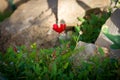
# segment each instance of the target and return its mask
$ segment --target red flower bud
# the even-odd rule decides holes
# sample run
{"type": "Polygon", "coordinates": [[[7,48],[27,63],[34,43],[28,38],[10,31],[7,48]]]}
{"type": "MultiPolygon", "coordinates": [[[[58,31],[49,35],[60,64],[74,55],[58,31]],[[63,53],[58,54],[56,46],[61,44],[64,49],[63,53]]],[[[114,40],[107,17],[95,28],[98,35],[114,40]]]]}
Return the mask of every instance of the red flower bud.
{"type": "Polygon", "coordinates": [[[16,53],[17,52],[17,48],[15,47],[13,47],[13,49],[16,53]]]}
{"type": "Polygon", "coordinates": [[[54,30],[59,33],[63,32],[66,28],[66,24],[60,24],[60,27],[56,24],[53,25],[53,30],[54,30]]]}

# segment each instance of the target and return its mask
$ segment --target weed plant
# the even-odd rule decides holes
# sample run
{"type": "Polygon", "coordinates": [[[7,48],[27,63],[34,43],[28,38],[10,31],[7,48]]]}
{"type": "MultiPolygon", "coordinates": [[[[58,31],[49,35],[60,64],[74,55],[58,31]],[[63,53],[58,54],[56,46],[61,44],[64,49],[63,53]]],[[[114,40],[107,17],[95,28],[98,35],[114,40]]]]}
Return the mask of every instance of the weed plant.
{"type": "Polygon", "coordinates": [[[101,30],[102,25],[104,24],[109,17],[110,15],[110,13],[105,13],[107,14],[103,14],[102,16],[95,15],[93,14],[91,14],[90,19],[86,19],[82,18],[79,17],[78,19],[81,23],[82,21],[82,24],[75,27],[76,29],[75,28],[76,32],[73,34],[76,36],[80,36],[79,39],[79,41],[81,41],[89,43],[94,43],[99,35],[99,34],[101,30]],[[81,35],[80,33],[81,31],[81,35]]]}
{"type": "MultiPolygon", "coordinates": [[[[35,45],[32,45],[31,51],[27,50],[28,49],[24,46],[19,47],[19,51],[15,52],[13,48],[9,48],[5,54],[1,53],[0,56],[0,79],[3,80],[118,80],[120,79],[119,74],[120,76],[120,64],[118,60],[116,59],[112,59],[108,57],[106,57],[94,56],[89,59],[89,61],[84,61],[84,60],[80,62],[81,66],[74,67],[72,59],[70,57],[77,51],[72,49],[68,47],[68,44],[64,44],[64,47],[59,47],[48,49],[40,49],[39,51],[37,50],[35,45]]],[[[81,47],[79,51],[81,51],[84,49],[82,48],[81,47]]]]}

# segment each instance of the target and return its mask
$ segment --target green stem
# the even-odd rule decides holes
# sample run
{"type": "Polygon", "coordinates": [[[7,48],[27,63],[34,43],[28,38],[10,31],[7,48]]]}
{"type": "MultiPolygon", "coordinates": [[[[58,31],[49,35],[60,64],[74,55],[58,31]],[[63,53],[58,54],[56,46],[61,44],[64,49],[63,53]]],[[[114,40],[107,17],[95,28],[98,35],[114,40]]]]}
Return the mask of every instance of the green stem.
{"type": "Polygon", "coordinates": [[[77,46],[77,44],[79,40],[80,36],[80,33],[78,37],[77,37],[75,49],[77,46]]]}

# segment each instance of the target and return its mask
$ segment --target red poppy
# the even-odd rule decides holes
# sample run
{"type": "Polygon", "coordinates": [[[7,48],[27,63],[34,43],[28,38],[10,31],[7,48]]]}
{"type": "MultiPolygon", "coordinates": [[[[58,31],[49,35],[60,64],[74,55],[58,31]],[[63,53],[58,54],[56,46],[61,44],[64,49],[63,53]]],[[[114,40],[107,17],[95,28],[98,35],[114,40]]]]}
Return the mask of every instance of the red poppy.
{"type": "Polygon", "coordinates": [[[56,24],[53,25],[53,30],[54,30],[59,33],[63,32],[66,28],[66,24],[60,24],[60,27],[56,24]]]}

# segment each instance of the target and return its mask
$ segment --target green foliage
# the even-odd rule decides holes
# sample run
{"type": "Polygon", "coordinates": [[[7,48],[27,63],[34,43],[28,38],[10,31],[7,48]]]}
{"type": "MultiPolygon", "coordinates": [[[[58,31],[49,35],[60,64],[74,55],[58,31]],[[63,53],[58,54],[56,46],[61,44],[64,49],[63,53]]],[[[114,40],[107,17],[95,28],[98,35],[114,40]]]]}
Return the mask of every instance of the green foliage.
{"type": "MultiPolygon", "coordinates": [[[[71,59],[71,55],[75,53],[76,53],[76,51],[69,48],[67,42],[63,47],[59,47],[48,49],[43,49],[37,50],[37,48],[35,42],[32,46],[31,44],[31,49],[30,51],[25,48],[27,47],[23,46],[19,47],[19,52],[15,52],[12,47],[8,49],[6,53],[4,54],[0,53],[0,80],[2,76],[2,79],[5,80],[95,80],[110,80],[114,79],[115,80],[120,77],[118,77],[118,70],[120,66],[117,59],[106,58],[95,56],[90,58],[89,61],[81,61],[81,66],[78,66],[74,67],[71,59]]],[[[82,49],[82,48],[78,50],[81,51],[82,49]]]]}
{"type": "MultiPolygon", "coordinates": [[[[48,49],[42,49],[39,51],[36,50],[35,44],[33,44],[32,47],[32,51],[27,51],[27,48],[26,50],[25,46],[20,47],[19,52],[19,53],[16,52],[12,49],[14,48],[9,48],[6,53],[7,54],[3,55],[1,53],[0,62],[1,60],[0,68],[0,72],[6,77],[11,80],[23,80],[21,79],[28,80],[39,80],[43,79],[48,80],[54,80],[58,79],[59,76],[62,76],[62,72],[63,74],[67,68],[68,70],[69,68],[70,63],[67,61],[69,61],[68,56],[69,58],[72,52],[71,53],[69,52],[60,52],[63,51],[63,48],[59,48],[59,47],[55,49],[51,49],[47,50],[48,49]]],[[[63,78],[61,77],[60,77],[61,79],[63,78]]],[[[65,46],[64,48],[66,49],[65,46]]],[[[66,74],[65,75],[67,78],[66,74]]]]}
{"type": "Polygon", "coordinates": [[[113,79],[117,80],[117,78],[115,78],[116,72],[118,70],[115,70],[118,66],[116,68],[115,66],[117,62],[115,59],[106,58],[102,60],[101,59],[100,57],[96,56],[97,57],[92,57],[89,62],[83,61],[81,66],[77,69],[75,69],[77,74],[77,78],[80,80],[113,80],[113,79]],[[114,70],[115,72],[115,73],[114,75],[114,70]]]}
{"type": "Polygon", "coordinates": [[[0,13],[0,22],[1,22],[12,14],[12,12],[8,12],[4,13],[0,13]]]}
{"type": "Polygon", "coordinates": [[[101,17],[96,15],[92,14],[90,19],[88,19],[78,18],[78,20],[82,22],[82,25],[78,26],[75,27],[75,29],[76,31],[74,35],[76,35],[76,36],[80,35],[79,40],[82,41],[90,43],[92,43],[90,42],[94,43],[98,36],[101,30],[101,26],[103,25],[110,15],[109,14],[109,13],[102,15],[101,17]],[[81,35],[80,33],[81,31],[81,35]],[[81,29],[78,29],[79,28],[81,29]]]}
{"type": "Polygon", "coordinates": [[[113,43],[110,47],[113,49],[120,49],[120,35],[113,35],[108,33],[104,33],[106,37],[112,41],[113,43]]]}
{"type": "Polygon", "coordinates": [[[104,56],[104,52],[102,48],[100,47],[98,47],[98,50],[101,55],[104,56]]]}

